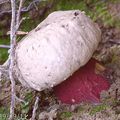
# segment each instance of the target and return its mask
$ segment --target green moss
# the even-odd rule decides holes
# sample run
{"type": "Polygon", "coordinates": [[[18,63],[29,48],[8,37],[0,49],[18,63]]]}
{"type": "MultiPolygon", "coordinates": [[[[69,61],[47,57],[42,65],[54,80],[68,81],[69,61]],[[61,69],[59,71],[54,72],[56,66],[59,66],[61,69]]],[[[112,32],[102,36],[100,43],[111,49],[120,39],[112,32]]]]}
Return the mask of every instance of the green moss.
{"type": "MultiPolygon", "coordinates": [[[[8,55],[8,49],[2,48],[0,48],[0,63],[2,63],[7,59],[8,55]]],[[[9,37],[5,38],[0,38],[0,44],[9,45],[9,37]]]]}
{"type": "Polygon", "coordinates": [[[72,116],[72,112],[66,111],[64,112],[62,112],[60,116],[61,119],[66,119],[71,117],[72,116]]]}
{"type": "MultiPolygon", "coordinates": [[[[77,0],[76,1],[72,0],[61,0],[59,1],[55,0],[57,1],[56,4],[57,2],[55,9],[56,10],[67,10],[78,9],[82,11],[85,11],[87,15],[88,15],[95,21],[101,21],[101,23],[105,26],[110,26],[114,27],[119,26],[120,28],[120,21],[113,18],[109,12],[107,7],[108,3],[108,1],[104,2],[106,1],[90,0],[85,0],[81,1],[77,0]]],[[[115,1],[118,2],[118,0],[114,0],[115,3],[115,1]]],[[[113,2],[111,1],[113,0],[109,1],[109,2],[113,2]]]]}
{"type": "Polygon", "coordinates": [[[21,104],[21,107],[20,105],[22,112],[21,110],[22,114],[27,114],[28,110],[29,112],[29,108],[30,106],[29,105],[33,98],[33,96],[32,92],[28,92],[27,94],[26,92],[26,95],[24,99],[26,102],[21,104]]]}
{"type": "Polygon", "coordinates": [[[90,115],[93,115],[97,113],[98,112],[102,112],[100,111],[106,110],[106,109],[108,106],[104,104],[100,105],[92,107],[90,111],[90,115]]]}
{"type": "Polygon", "coordinates": [[[85,110],[83,106],[80,106],[78,110],[79,113],[80,111],[80,113],[84,111],[85,110]]]}
{"type": "Polygon", "coordinates": [[[0,107],[0,120],[7,120],[9,116],[9,109],[8,108],[0,107]]]}
{"type": "Polygon", "coordinates": [[[17,112],[18,110],[18,114],[14,116],[17,117],[14,119],[19,120],[19,119],[22,120],[27,120],[29,109],[30,111],[31,106],[32,105],[30,105],[33,98],[33,96],[32,92],[27,92],[29,93],[26,93],[24,100],[25,101],[23,104],[23,102],[17,105],[16,110],[17,112]]]}

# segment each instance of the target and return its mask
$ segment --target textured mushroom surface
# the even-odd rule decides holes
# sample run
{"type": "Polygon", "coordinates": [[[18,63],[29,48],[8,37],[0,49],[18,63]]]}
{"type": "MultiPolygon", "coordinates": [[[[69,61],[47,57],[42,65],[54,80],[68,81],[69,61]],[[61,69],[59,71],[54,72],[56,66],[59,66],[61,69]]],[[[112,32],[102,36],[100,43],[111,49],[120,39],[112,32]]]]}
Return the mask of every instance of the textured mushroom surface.
{"type": "Polygon", "coordinates": [[[54,92],[56,96],[62,103],[71,104],[77,104],[83,102],[89,102],[93,104],[99,104],[100,102],[100,94],[102,90],[108,90],[110,86],[110,84],[107,79],[103,76],[95,73],[96,63],[100,63],[94,59],[90,59],[90,60],[86,65],[82,67],[77,71],[70,77],[65,81],[58,85],[54,87],[54,92]]]}
{"type": "Polygon", "coordinates": [[[88,17],[82,12],[78,10],[71,10],[69,11],[57,11],[52,13],[42,22],[33,30],[26,35],[18,44],[15,51],[16,55],[16,61],[15,72],[18,79],[21,83],[34,89],[40,91],[54,86],[60,83],[65,80],[70,76],[77,70],[82,66],[86,64],[91,57],[93,53],[96,49],[101,38],[101,32],[98,26],[88,17]]]}

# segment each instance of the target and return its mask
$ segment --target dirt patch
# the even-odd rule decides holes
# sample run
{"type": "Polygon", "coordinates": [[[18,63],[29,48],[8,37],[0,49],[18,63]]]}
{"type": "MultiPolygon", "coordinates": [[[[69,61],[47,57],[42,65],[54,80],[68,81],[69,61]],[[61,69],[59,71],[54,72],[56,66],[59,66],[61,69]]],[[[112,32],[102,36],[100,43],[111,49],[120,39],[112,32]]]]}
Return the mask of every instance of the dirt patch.
{"type": "Polygon", "coordinates": [[[108,4],[108,9],[113,17],[114,18],[119,19],[120,21],[120,2],[118,2],[113,4],[111,3],[108,4]]]}

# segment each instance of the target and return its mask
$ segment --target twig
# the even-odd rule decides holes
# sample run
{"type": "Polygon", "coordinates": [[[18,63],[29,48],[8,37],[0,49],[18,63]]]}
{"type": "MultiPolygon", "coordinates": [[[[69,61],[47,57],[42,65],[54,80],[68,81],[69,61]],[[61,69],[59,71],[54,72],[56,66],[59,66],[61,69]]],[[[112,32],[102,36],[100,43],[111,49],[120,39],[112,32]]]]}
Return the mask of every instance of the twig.
{"type": "Polygon", "coordinates": [[[119,39],[117,40],[110,40],[108,41],[114,44],[120,45],[120,40],[119,39]]]}
{"type": "Polygon", "coordinates": [[[13,120],[14,119],[14,115],[15,101],[15,95],[16,97],[15,90],[15,81],[13,75],[13,70],[15,62],[15,53],[16,41],[16,37],[17,37],[16,33],[18,29],[18,27],[20,15],[23,0],[20,0],[19,8],[17,16],[17,19],[16,16],[16,0],[11,0],[12,14],[11,25],[10,32],[11,30],[10,37],[10,51],[9,58],[10,62],[9,71],[9,75],[11,83],[11,100],[10,113],[9,120],[13,120]]]}
{"type": "Polygon", "coordinates": [[[33,3],[36,10],[38,11],[38,8],[35,2],[33,3]]]}
{"type": "Polygon", "coordinates": [[[25,101],[21,99],[16,96],[15,97],[15,98],[17,101],[25,104],[26,102],[25,101]]]}
{"type": "Polygon", "coordinates": [[[20,16],[23,3],[24,0],[20,0],[19,8],[17,13],[16,24],[16,31],[17,31],[20,25],[20,16]]]}
{"type": "MultiPolygon", "coordinates": [[[[21,9],[21,12],[27,12],[34,8],[35,6],[34,5],[35,3],[39,3],[43,0],[35,0],[28,5],[28,6],[21,9]]],[[[12,10],[6,10],[8,11],[4,11],[0,12],[0,17],[4,15],[5,14],[11,14],[12,10]]]]}
{"type": "Polygon", "coordinates": [[[38,109],[39,97],[36,97],[36,99],[33,110],[31,120],[35,120],[36,114],[37,109],[38,109]]]}
{"type": "Polygon", "coordinates": [[[0,5],[6,3],[10,1],[11,0],[1,0],[0,3],[0,5]]]}
{"type": "MultiPolygon", "coordinates": [[[[27,35],[29,33],[27,32],[21,31],[17,31],[16,34],[19,35],[27,35]]],[[[9,32],[8,30],[7,35],[10,35],[10,31],[9,32]]],[[[23,22],[21,21],[20,21],[19,25],[23,22]]]]}
{"type": "Polygon", "coordinates": [[[11,83],[11,100],[10,113],[9,120],[13,120],[14,119],[14,115],[15,101],[15,81],[13,76],[13,72],[14,60],[14,56],[15,52],[14,54],[14,49],[16,45],[16,36],[15,32],[16,28],[15,30],[16,21],[16,17],[15,19],[16,15],[16,9],[15,4],[16,6],[15,0],[11,0],[12,13],[11,26],[10,42],[10,53],[9,57],[10,61],[9,71],[9,75],[11,83]]]}
{"type": "Polygon", "coordinates": [[[8,45],[0,45],[0,48],[5,48],[10,49],[10,46],[8,45]]]}
{"type": "Polygon", "coordinates": [[[29,11],[30,10],[36,6],[34,6],[38,1],[38,3],[44,0],[35,0],[29,4],[28,7],[24,7],[22,10],[25,12],[29,11]]]}

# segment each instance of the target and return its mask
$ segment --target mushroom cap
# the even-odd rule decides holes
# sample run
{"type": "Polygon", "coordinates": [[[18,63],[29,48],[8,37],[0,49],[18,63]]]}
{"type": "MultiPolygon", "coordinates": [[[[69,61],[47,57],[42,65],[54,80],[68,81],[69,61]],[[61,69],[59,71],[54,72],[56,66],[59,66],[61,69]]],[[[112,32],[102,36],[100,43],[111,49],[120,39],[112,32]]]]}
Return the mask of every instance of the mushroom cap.
{"type": "Polygon", "coordinates": [[[77,71],[70,77],[65,81],[58,85],[53,88],[54,92],[56,96],[62,103],[69,104],[78,104],[82,102],[89,102],[93,104],[99,104],[100,102],[100,95],[101,91],[106,90],[110,87],[110,83],[108,81],[105,77],[105,76],[100,75],[95,73],[96,63],[100,63],[98,61],[92,58],[89,61],[86,65],[82,67],[77,71]]]}
{"type": "Polygon", "coordinates": [[[25,85],[39,91],[52,87],[59,84],[60,83],[65,80],[70,76],[77,70],[82,66],[86,64],[91,57],[93,53],[96,49],[100,40],[101,40],[101,32],[98,26],[88,17],[82,12],[78,10],[71,10],[69,11],[57,11],[52,13],[41,23],[33,30],[26,35],[18,44],[15,51],[16,62],[15,69],[15,74],[20,82],[24,85],[25,85]]]}

